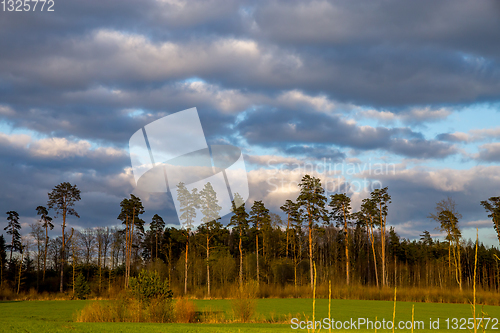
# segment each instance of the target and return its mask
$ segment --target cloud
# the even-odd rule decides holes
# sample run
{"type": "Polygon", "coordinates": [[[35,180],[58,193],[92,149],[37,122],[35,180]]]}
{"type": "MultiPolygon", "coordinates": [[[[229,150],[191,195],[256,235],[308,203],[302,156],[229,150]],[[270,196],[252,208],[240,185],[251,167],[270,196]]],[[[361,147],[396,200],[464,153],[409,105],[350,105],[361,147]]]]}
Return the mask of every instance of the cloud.
{"type": "Polygon", "coordinates": [[[436,139],[443,141],[461,143],[466,143],[474,140],[472,136],[470,134],[461,132],[456,132],[454,133],[443,133],[436,136],[436,139]]]}
{"type": "MultiPolygon", "coordinates": [[[[414,234],[421,228],[434,229],[424,215],[444,196],[454,194],[464,213],[464,222],[482,220],[484,213],[475,201],[498,194],[498,171],[493,163],[469,169],[454,158],[467,145],[480,143],[477,154],[468,154],[480,162],[499,162],[497,142],[500,134],[499,128],[470,130],[470,123],[458,132],[446,131],[447,121],[455,122],[463,108],[500,100],[500,24],[496,2],[459,0],[403,2],[393,0],[347,1],[306,1],[144,0],[139,7],[135,0],[61,1],[51,17],[39,12],[3,16],[0,22],[0,133],[1,209],[17,209],[28,222],[34,218],[34,207],[47,201],[46,192],[62,181],[71,181],[82,187],[84,200],[77,205],[83,217],[75,225],[115,225],[120,200],[135,190],[126,148],[130,136],[144,125],[172,113],[197,106],[208,143],[234,144],[242,148],[253,168],[250,174],[252,200],[262,199],[276,210],[288,198],[293,199],[305,165],[327,158],[337,161],[367,163],[367,159],[406,162],[406,166],[398,165],[396,175],[371,177],[388,185],[393,198],[390,210],[390,223],[403,225],[414,234]],[[270,192],[268,162],[289,163],[278,180],[295,186],[295,190],[283,188],[270,192]],[[447,168],[440,170],[410,165],[428,162],[439,165],[446,159],[447,168]],[[377,126],[362,126],[365,118],[377,120],[377,126]],[[301,174],[293,174],[292,162],[302,167],[301,174]]],[[[177,221],[168,194],[157,195],[142,193],[148,213],[159,212],[172,221],[177,221]]],[[[352,193],[354,207],[369,193],[352,193]]],[[[326,175],[343,185],[347,180],[334,173],[326,175]]]]}
{"type": "Polygon", "coordinates": [[[372,109],[359,112],[359,116],[378,120],[382,123],[390,124],[399,121],[404,124],[409,125],[416,125],[429,122],[434,122],[446,119],[453,112],[447,108],[430,109],[432,108],[428,106],[421,108],[412,108],[408,110],[398,112],[382,111],[372,109]]]}
{"type": "Polygon", "coordinates": [[[391,142],[389,150],[393,152],[404,156],[427,159],[432,158],[444,158],[454,154],[458,153],[458,149],[450,144],[437,141],[420,139],[415,139],[411,140],[405,139],[395,139],[391,142]]]}
{"type": "Polygon", "coordinates": [[[496,142],[497,143],[491,143],[478,146],[480,150],[476,158],[482,161],[489,162],[499,162],[500,160],[500,143],[496,142]]]}
{"type": "Polygon", "coordinates": [[[299,159],[292,157],[288,157],[273,155],[245,155],[245,161],[251,164],[261,165],[262,166],[266,166],[280,164],[294,164],[299,165],[303,163],[303,161],[299,159]]]}
{"type": "MultiPolygon", "coordinates": [[[[322,147],[326,145],[334,145],[338,147],[346,147],[365,150],[383,149],[403,156],[425,158],[443,158],[456,153],[456,148],[447,143],[424,139],[420,133],[414,132],[408,128],[394,128],[359,126],[352,120],[343,118],[337,115],[329,115],[322,113],[305,111],[284,113],[277,110],[260,109],[247,114],[245,118],[238,124],[237,129],[249,144],[280,147],[286,153],[297,153],[317,155],[318,149],[313,153],[313,143],[322,147]]],[[[332,153],[339,157],[344,156],[332,150],[328,152],[324,151],[320,154],[324,157],[332,153]]]]}

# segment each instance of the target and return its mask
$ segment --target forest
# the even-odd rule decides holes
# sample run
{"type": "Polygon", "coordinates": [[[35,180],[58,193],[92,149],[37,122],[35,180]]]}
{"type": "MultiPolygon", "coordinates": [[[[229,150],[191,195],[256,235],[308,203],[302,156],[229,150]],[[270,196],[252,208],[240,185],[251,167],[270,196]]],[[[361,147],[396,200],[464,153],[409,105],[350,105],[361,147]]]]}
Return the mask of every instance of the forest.
{"type": "MultiPolygon", "coordinates": [[[[495,247],[488,248],[478,241],[463,239],[460,228],[460,213],[451,197],[436,203],[435,212],[429,212],[429,218],[435,221],[436,229],[444,233],[444,241],[433,239],[429,230],[423,230],[419,239],[411,240],[400,237],[386,221],[390,212],[391,196],[388,188],[375,189],[363,200],[359,211],[353,212],[350,196],[342,192],[327,196],[319,179],[306,174],[299,184],[299,195],[295,201],[286,200],[281,207],[282,216],[270,211],[261,200],[247,207],[236,192],[233,199],[233,213],[227,226],[220,222],[216,195],[209,182],[203,189],[190,191],[180,182],[178,190],[182,213],[179,217],[182,227],[167,227],[162,217],[156,213],[148,223],[141,218],[145,211],[141,199],[133,194],[121,201],[117,225],[76,230],[67,225],[68,215],[79,217],[74,205],[81,200],[81,193],[77,186],[66,182],[57,185],[49,192],[47,204],[35,208],[39,218],[22,237],[21,222],[17,211],[7,211],[7,224],[0,238],[0,298],[20,294],[72,294],[84,283],[90,287],[88,293],[95,297],[108,297],[128,287],[129,280],[143,269],[155,270],[168,281],[175,297],[185,295],[200,298],[227,298],[230,289],[249,281],[256,283],[261,297],[311,297],[313,270],[317,271],[317,285],[330,281],[334,288],[357,287],[383,288],[387,287],[434,288],[445,290],[470,290],[473,284],[476,241],[477,246],[477,288],[496,293],[500,287],[500,251],[495,247]],[[191,224],[197,211],[202,211],[202,223],[196,227],[191,224]],[[61,227],[58,237],[49,237],[49,231],[55,229],[56,221],[61,227]]],[[[485,208],[500,241],[500,196],[477,202],[485,208]]]]}

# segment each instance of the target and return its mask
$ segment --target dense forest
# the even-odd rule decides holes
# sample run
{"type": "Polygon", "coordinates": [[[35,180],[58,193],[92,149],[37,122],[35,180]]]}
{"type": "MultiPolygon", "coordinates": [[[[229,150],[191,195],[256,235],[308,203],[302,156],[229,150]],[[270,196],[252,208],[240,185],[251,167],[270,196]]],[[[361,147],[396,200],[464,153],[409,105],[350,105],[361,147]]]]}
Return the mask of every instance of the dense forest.
{"type": "MultiPolygon", "coordinates": [[[[69,215],[79,216],[74,204],[81,200],[78,186],[62,182],[49,192],[47,205],[35,207],[40,220],[30,226],[30,232],[22,237],[19,216],[15,210],[7,212],[6,233],[0,237],[0,288],[16,293],[30,292],[74,292],[75,282],[80,274],[89,282],[94,295],[106,297],[113,290],[127,288],[129,279],[143,268],[155,269],[169,281],[174,294],[201,297],[220,297],[231,286],[253,281],[260,287],[308,290],[312,285],[313,265],[316,269],[318,284],[331,280],[333,286],[368,286],[382,288],[386,286],[451,288],[461,290],[471,288],[474,274],[475,251],[476,243],[461,237],[459,208],[450,197],[436,203],[435,212],[429,212],[429,218],[434,220],[436,228],[444,233],[445,239],[441,241],[432,239],[429,231],[423,230],[420,239],[410,240],[400,237],[386,222],[390,212],[391,196],[388,188],[376,189],[363,201],[359,211],[353,212],[349,195],[338,193],[327,196],[318,178],[306,175],[299,184],[300,192],[296,201],[286,200],[281,207],[283,218],[267,209],[262,201],[255,201],[251,207],[246,207],[237,193],[233,199],[233,214],[228,225],[224,226],[219,222],[217,199],[209,182],[201,191],[188,191],[182,183],[178,185],[180,195],[182,228],[165,227],[163,218],[156,213],[145,230],[146,221],[141,218],[145,211],[140,198],[134,195],[122,200],[118,220],[122,222],[121,227],[101,227],[79,230],[68,227],[66,220],[69,215]],[[203,213],[202,224],[195,228],[190,222],[197,210],[203,213]],[[56,223],[62,226],[60,236],[52,238],[48,236],[56,223]]],[[[500,251],[494,247],[488,248],[479,242],[477,253],[477,285],[484,290],[497,291],[500,287],[500,251]]],[[[491,217],[493,227],[500,240],[500,196],[479,202],[491,217]]]]}

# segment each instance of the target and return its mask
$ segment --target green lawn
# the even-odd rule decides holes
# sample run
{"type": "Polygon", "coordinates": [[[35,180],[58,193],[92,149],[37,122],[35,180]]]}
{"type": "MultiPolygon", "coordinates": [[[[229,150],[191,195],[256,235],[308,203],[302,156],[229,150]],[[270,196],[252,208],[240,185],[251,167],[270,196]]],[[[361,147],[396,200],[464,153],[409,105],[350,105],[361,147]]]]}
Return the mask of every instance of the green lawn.
{"type": "MultiPolygon", "coordinates": [[[[157,324],[135,323],[77,323],[73,322],[74,313],[84,307],[90,301],[24,301],[22,302],[0,302],[0,332],[130,332],[135,333],[148,332],[289,332],[303,330],[292,330],[290,324],[157,324]]],[[[387,321],[392,321],[393,303],[385,301],[332,300],[332,319],[343,321],[360,318],[367,318],[373,321],[383,318],[387,321]]],[[[257,301],[256,315],[259,320],[277,318],[304,316],[312,317],[312,300],[304,299],[263,299],[257,301]]],[[[415,330],[415,332],[434,332],[438,330],[429,330],[429,320],[440,318],[440,331],[446,331],[446,318],[468,318],[472,315],[470,306],[462,304],[447,304],[415,303],[415,320],[424,321],[425,330],[415,330]]],[[[197,300],[196,303],[200,311],[208,307],[226,312],[231,317],[231,302],[224,300],[197,300]]],[[[398,302],[396,310],[396,322],[411,320],[412,303],[398,302]]],[[[328,317],[328,300],[321,299],[316,301],[316,320],[328,317]]],[[[485,306],[484,311],[494,318],[500,318],[500,307],[485,306]]],[[[357,329],[351,331],[372,332],[375,330],[357,329]]],[[[496,328],[500,330],[500,323],[496,328]]]]}

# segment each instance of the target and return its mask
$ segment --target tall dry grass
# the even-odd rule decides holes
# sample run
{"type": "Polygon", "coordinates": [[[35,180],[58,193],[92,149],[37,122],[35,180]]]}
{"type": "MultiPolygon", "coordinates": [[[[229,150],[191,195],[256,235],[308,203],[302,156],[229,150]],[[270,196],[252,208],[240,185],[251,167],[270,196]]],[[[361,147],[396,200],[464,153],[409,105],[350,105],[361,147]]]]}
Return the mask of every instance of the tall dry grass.
{"type": "MultiPolygon", "coordinates": [[[[468,300],[473,299],[473,290],[463,290],[462,292],[457,288],[442,289],[438,287],[425,287],[425,288],[397,286],[398,290],[398,300],[408,302],[445,303],[453,303],[468,304],[468,300]]],[[[332,299],[378,300],[393,301],[394,286],[377,288],[376,286],[355,285],[347,286],[336,286],[332,285],[332,299]]],[[[297,286],[297,289],[293,286],[267,285],[261,284],[258,292],[256,298],[311,298],[311,290],[310,285],[297,286]]],[[[488,305],[500,305],[500,298],[498,292],[486,290],[482,290],[476,287],[476,297],[477,303],[488,305]]],[[[328,282],[318,284],[316,291],[316,298],[329,298],[329,289],[328,282]]]]}
{"type": "Polygon", "coordinates": [[[76,322],[142,322],[165,323],[174,322],[173,311],[173,302],[169,299],[153,299],[147,304],[136,299],[123,297],[117,300],[107,301],[95,301],[85,306],[76,316],[76,322]]]}
{"type": "Polygon", "coordinates": [[[256,300],[256,296],[258,292],[259,287],[255,281],[249,281],[240,288],[236,288],[232,291],[236,296],[231,302],[233,312],[236,320],[237,320],[243,323],[249,322],[253,316],[255,312],[256,300]]]}
{"type": "Polygon", "coordinates": [[[196,315],[197,315],[196,305],[191,301],[187,299],[181,298],[176,301],[174,306],[175,320],[178,323],[193,323],[197,321],[196,315]]]}

